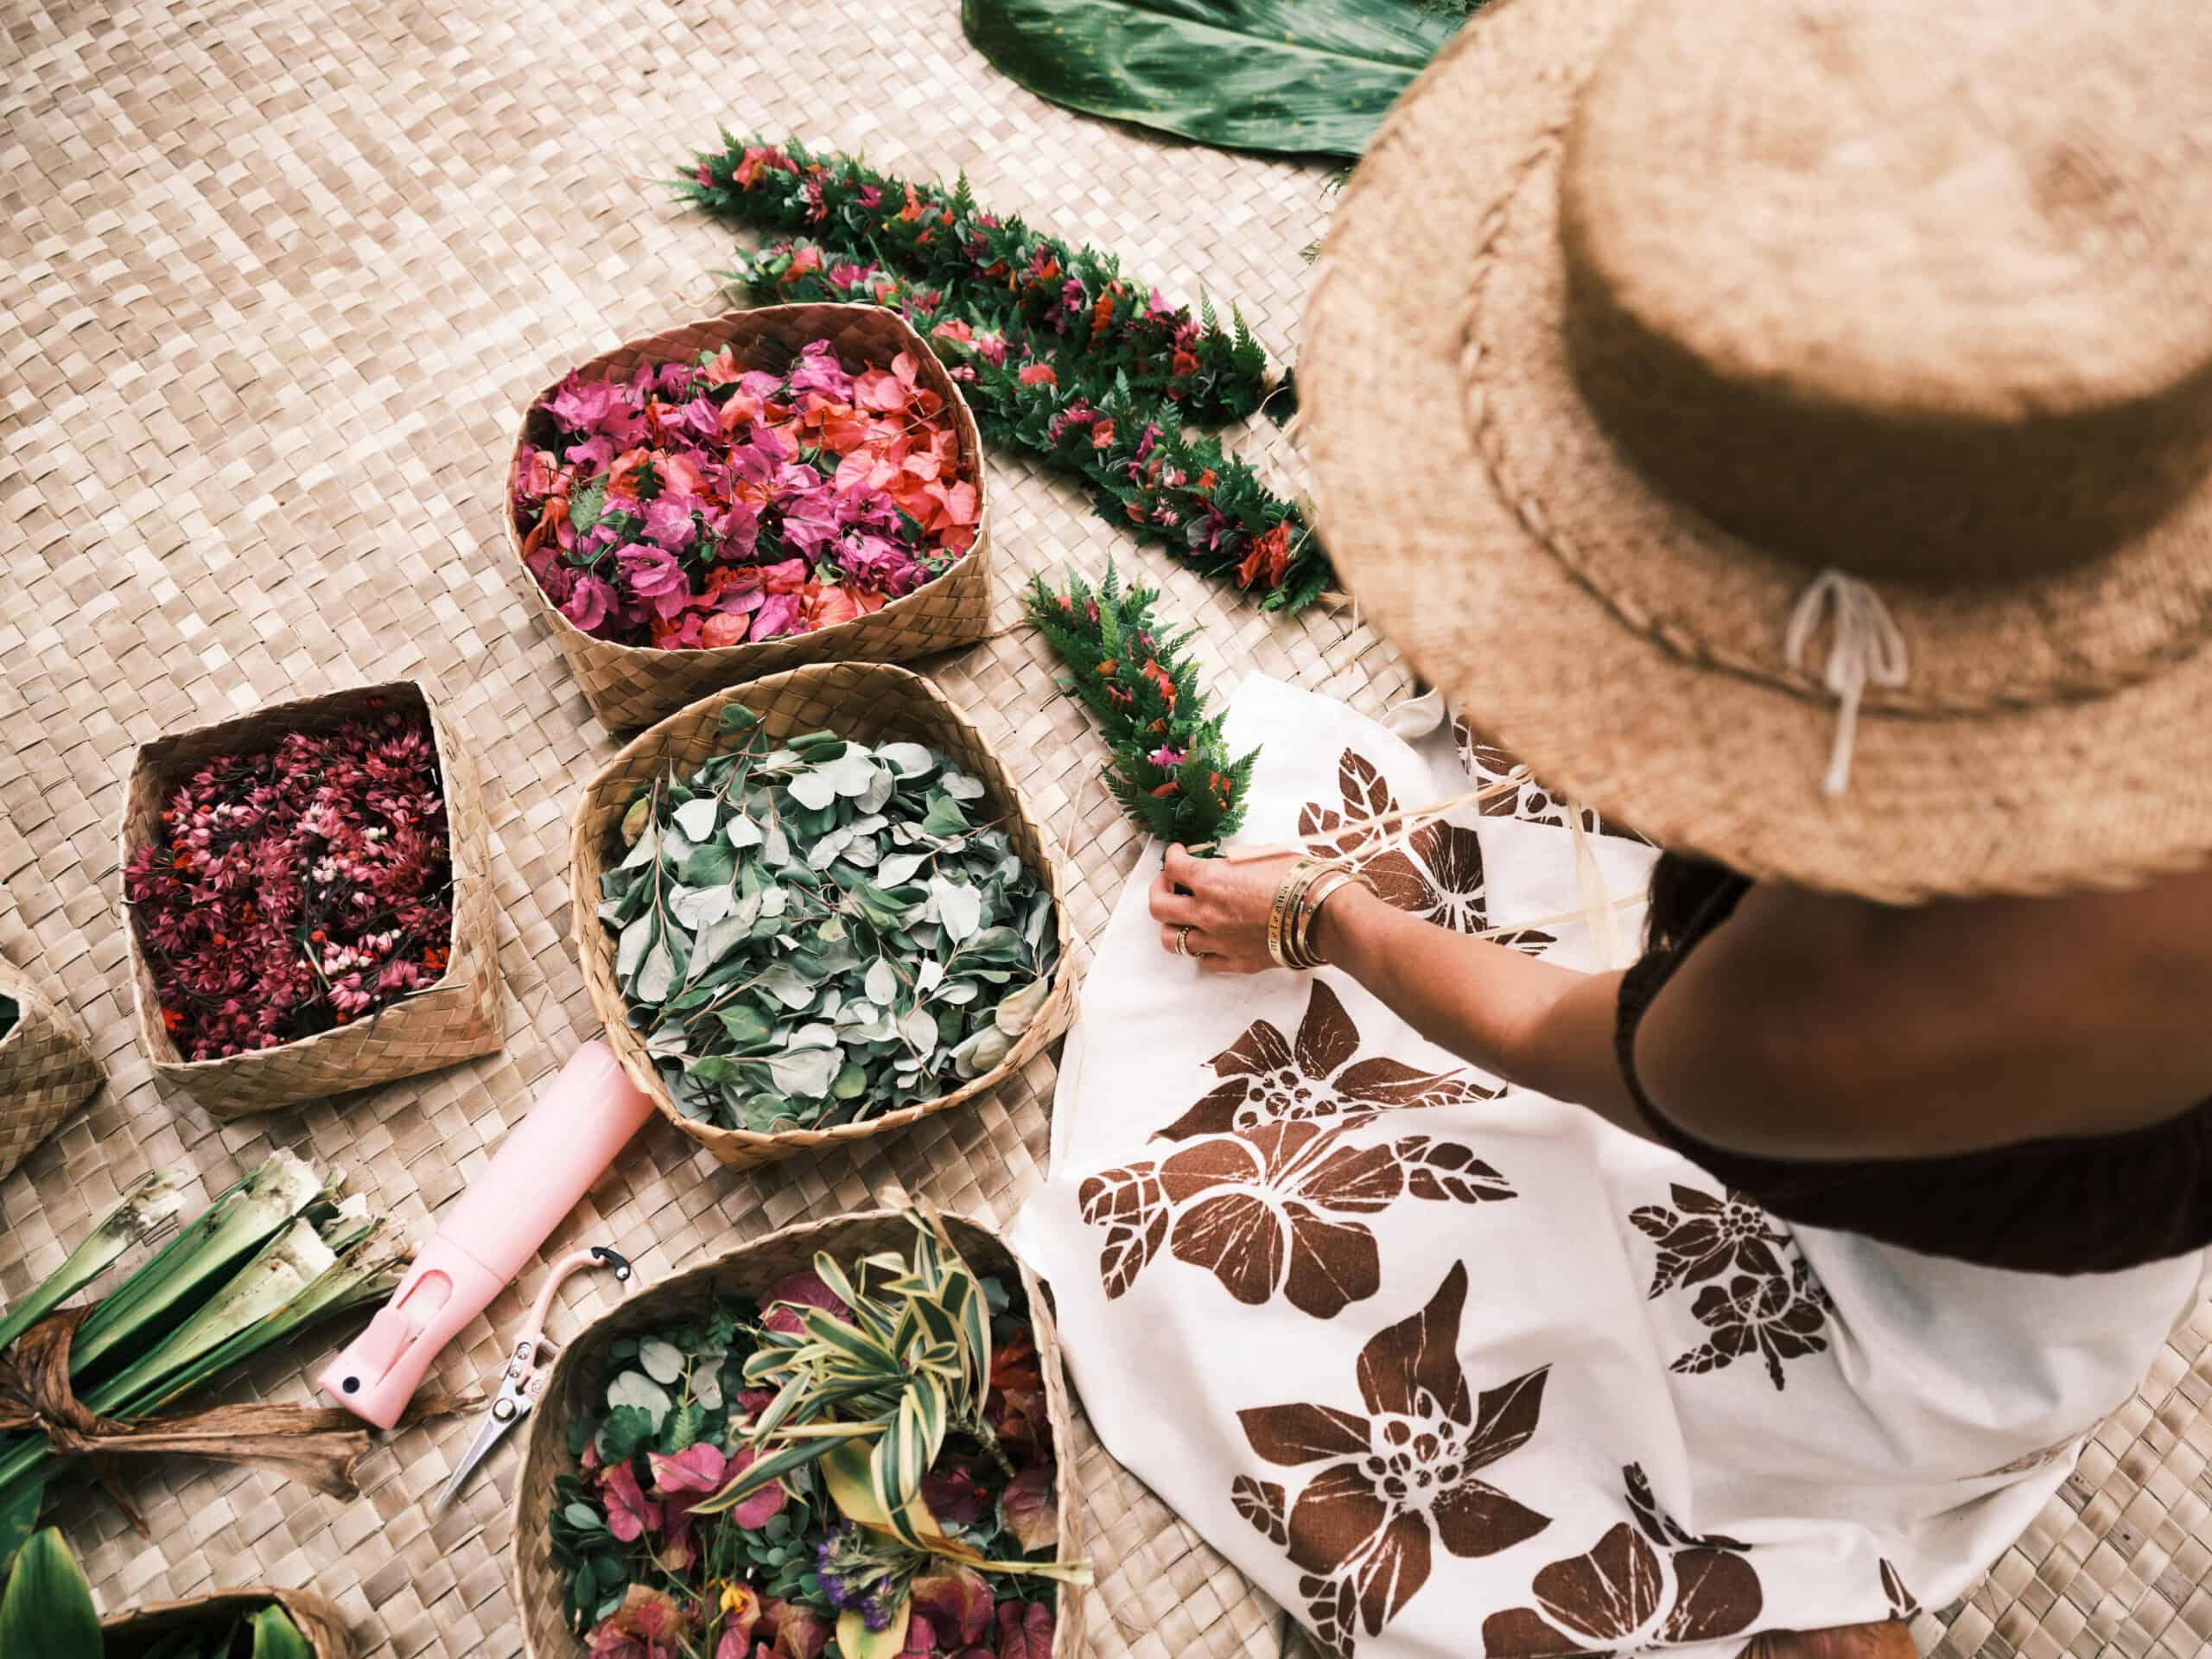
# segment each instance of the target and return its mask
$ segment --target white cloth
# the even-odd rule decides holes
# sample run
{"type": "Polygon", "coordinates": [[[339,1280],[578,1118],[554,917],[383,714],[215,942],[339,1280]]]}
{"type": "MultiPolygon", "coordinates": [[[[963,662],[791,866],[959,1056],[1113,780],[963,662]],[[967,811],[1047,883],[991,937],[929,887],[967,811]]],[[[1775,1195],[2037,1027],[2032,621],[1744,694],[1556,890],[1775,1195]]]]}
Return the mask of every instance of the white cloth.
{"type": "MultiPolygon", "coordinates": [[[[1145,904],[1159,849],[1135,871],[1101,939],[1060,1074],[1053,1175],[1016,1220],[1014,1245],[1052,1286],[1071,1370],[1104,1444],[1326,1643],[1375,1659],[1459,1659],[1669,1649],[1733,1656],[1750,1633],[1877,1620],[1963,1593],[2057,1487],[2087,1432],[2124,1401],[2198,1290],[2198,1258],[2069,1280],[1984,1269],[1776,1223],[1681,1158],[1573,1109],[1469,1071],[1338,972],[1212,978],[1162,952],[1145,904]]],[[[1262,745],[1245,838],[1357,830],[1357,818],[1450,798],[1508,764],[1457,721],[1412,745],[1334,702],[1254,676],[1234,697],[1227,732],[1236,750],[1262,745]]],[[[1530,784],[1370,862],[1392,900],[1470,931],[1554,916],[1587,904],[1567,805],[1530,784]]],[[[1584,854],[1616,896],[1641,887],[1653,851],[1582,814],[1584,854]]],[[[1550,924],[1520,945],[1574,966],[1597,965],[1588,925],[1550,924]]],[[[1640,938],[1641,910],[1615,912],[1620,940],[1640,938]]]]}

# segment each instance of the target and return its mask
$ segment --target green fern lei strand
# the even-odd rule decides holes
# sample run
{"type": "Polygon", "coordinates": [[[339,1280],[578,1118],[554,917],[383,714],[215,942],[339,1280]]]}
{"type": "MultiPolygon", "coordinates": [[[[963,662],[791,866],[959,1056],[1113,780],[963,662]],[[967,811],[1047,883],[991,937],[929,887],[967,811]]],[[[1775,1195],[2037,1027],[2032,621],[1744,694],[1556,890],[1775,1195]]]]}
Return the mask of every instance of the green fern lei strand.
{"type": "Polygon", "coordinates": [[[1231,760],[1222,731],[1222,715],[1208,713],[1208,699],[1184,650],[1196,628],[1169,637],[1153,613],[1160,593],[1140,584],[1124,588],[1112,564],[1096,591],[1073,575],[1065,592],[1057,592],[1038,577],[1025,599],[1029,615],[1070,671],[1062,686],[1090,709],[1112,754],[1104,772],[1110,791],[1128,815],[1149,834],[1166,842],[1217,847],[1242,825],[1258,750],[1231,760]]]}
{"type": "Polygon", "coordinates": [[[1101,517],[1161,545],[1204,574],[1262,594],[1262,608],[1298,612],[1334,582],[1327,557],[1301,515],[1213,439],[1186,435],[1183,424],[1244,419],[1267,397],[1265,353],[1239,315],[1224,328],[1206,303],[1196,317],[1122,276],[1115,259],[979,211],[963,177],[952,191],[878,175],[849,156],[724,137],[724,150],[700,155],[693,175],[676,181],[681,196],[761,230],[807,231],[809,238],[773,244],[740,259],[735,284],[761,302],[872,301],[904,315],[956,366],[990,442],[1023,449],[1084,483],[1101,517]]]}

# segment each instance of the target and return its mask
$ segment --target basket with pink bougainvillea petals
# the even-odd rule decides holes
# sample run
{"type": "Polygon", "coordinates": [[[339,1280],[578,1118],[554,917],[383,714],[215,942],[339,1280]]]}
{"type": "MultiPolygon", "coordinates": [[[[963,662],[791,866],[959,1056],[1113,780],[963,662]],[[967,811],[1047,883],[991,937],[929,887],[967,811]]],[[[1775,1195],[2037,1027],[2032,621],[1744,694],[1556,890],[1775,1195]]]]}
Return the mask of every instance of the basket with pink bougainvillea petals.
{"type": "Polygon", "coordinates": [[[980,639],[990,629],[988,491],[980,435],[957,383],[924,340],[896,314],[869,305],[810,304],[767,307],[696,321],[632,342],[583,363],[543,388],[528,404],[511,461],[505,519],[515,575],[562,647],[593,711],[611,732],[644,726],[711,691],[810,663],[836,660],[888,662],[914,659],[980,639]],[[585,630],[549,594],[530,564],[535,525],[520,522],[516,491],[533,458],[557,442],[559,428],[548,405],[568,386],[627,378],[642,365],[692,365],[727,349],[740,367],[781,373],[810,345],[826,340],[842,370],[855,375],[909,359],[912,385],[936,395],[955,435],[960,482],[973,488],[972,518],[963,505],[963,531],[972,529],[972,542],[942,573],[875,609],[812,628],[731,645],[674,648],[620,642],[585,630]]]}

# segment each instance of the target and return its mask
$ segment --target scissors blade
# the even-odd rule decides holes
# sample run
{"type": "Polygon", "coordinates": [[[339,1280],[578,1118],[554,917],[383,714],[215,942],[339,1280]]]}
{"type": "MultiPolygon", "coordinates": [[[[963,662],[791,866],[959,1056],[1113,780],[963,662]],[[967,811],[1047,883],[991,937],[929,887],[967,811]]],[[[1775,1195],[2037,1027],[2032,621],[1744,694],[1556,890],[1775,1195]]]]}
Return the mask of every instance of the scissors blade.
{"type": "Polygon", "coordinates": [[[523,1408],[503,1394],[488,1413],[457,1466],[431,1504],[431,1513],[435,1514],[446,1508],[482,1461],[520,1419],[523,1408]],[[518,1406],[503,1417],[499,1414],[502,1407],[518,1406]]]}

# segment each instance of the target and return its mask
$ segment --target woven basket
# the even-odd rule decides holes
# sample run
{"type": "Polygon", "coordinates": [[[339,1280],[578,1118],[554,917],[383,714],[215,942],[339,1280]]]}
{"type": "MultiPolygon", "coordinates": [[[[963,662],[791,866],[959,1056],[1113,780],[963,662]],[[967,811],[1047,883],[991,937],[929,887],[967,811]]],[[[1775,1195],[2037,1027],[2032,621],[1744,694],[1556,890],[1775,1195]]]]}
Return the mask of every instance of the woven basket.
{"type": "Polygon", "coordinates": [[[17,1004],[17,1021],[0,1041],[0,1177],[5,1176],[100,1086],[105,1071],[67,1013],[32,974],[0,963],[0,994],[17,1004]]]}
{"type": "MultiPolygon", "coordinates": [[[[512,1580],[528,1659],[582,1659],[587,1648],[564,1623],[564,1581],[550,1549],[549,1527],[557,1476],[575,1471],[566,1433],[612,1342],[626,1335],[684,1319],[706,1308],[716,1293],[753,1295],[811,1263],[815,1253],[824,1250],[846,1262],[873,1251],[908,1249],[914,1234],[911,1222],[894,1212],[878,1210],[787,1227],[716,1256],[632,1296],[588,1325],[560,1351],[537,1404],[526,1419],[515,1501],[512,1580]]],[[[996,1234],[979,1223],[948,1215],[945,1224],[959,1252],[979,1274],[1020,1278],[1032,1319],[1055,1452],[1059,1559],[1072,1560],[1082,1553],[1081,1505],[1074,1481],[1075,1445],[1060,1353],[1047,1302],[1036,1279],[1012,1256],[996,1234]]],[[[1080,1659],[1084,1650],[1080,1586],[1058,1583],[1052,1659],[1080,1659]]]]}
{"type": "Polygon", "coordinates": [[[158,1077],[186,1089],[212,1116],[226,1119],[410,1076],[499,1049],[503,1039],[493,900],[488,867],[487,830],[473,763],[453,727],[418,682],[403,680],[272,705],[245,716],[163,736],[137,750],[120,825],[120,855],[125,867],[136,849],[158,838],[158,817],[165,790],[215,754],[270,747],[289,732],[331,730],[379,697],[428,712],[436,744],[446,804],[454,887],[452,937],[447,974],[432,986],[381,1007],[367,1018],[269,1049],[219,1059],[184,1060],[159,1017],[160,1002],[133,918],[126,926],[139,1037],[158,1077]]]}
{"type": "Polygon", "coordinates": [[[357,1649],[335,1605],[308,1592],[250,1586],[190,1599],[149,1605],[105,1618],[101,1624],[106,1659],[137,1659],[162,1637],[175,1630],[251,1614],[273,1601],[285,1610],[317,1659],[354,1659],[357,1649]]]}
{"type": "MultiPolygon", "coordinates": [[[[721,648],[669,651],[615,643],[584,633],[550,601],[523,563],[522,536],[509,500],[504,512],[515,575],[558,640],[594,711],[610,732],[643,726],[713,690],[808,664],[830,660],[900,661],[916,658],[983,637],[989,628],[988,498],[982,446],[975,421],[960,391],[925,341],[899,316],[874,305],[811,304],[770,307],[700,321],[631,343],[580,365],[573,372],[588,380],[627,374],[640,360],[694,362],[698,353],[728,346],[747,366],[777,368],[812,340],[829,339],[849,369],[864,362],[887,367],[901,351],[917,359],[921,381],[944,398],[979,499],[976,541],[962,558],[938,579],[876,612],[815,632],[721,648]]],[[[554,423],[542,406],[568,379],[566,373],[534,396],[525,412],[506,476],[511,486],[524,445],[544,447],[555,439],[554,423]]]]}
{"type": "Polygon", "coordinates": [[[665,1116],[731,1168],[743,1168],[893,1130],[976,1096],[1026,1064],[1064,1031],[1074,1010],[1075,986],[1065,898],[1057,849],[994,748],[930,681],[900,668],[870,663],[806,666],[699,700],[635,738],[590,781],[573,819],[570,847],[572,931],[594,1007],[607,1027],[607,1039],[631,1076],[665,1116]],[[601,874],[620,854],[619,824],[638,791],[671,766],[687,772],[723,748],[719,717],[726,705],[741,702],[760,715],[772,736],[827,729],[866,743],[912,740],[941,752],[985,785],[988,798],[1017,854],[1052,896],[1059,947],[1058,966],[1046,1004],[1001,1065],[944,1096],[855,1122],[768,1135],[705,1124],[678,1111],[634,1030],[615,973],[616,941],[598,918],[601,874]]]}

